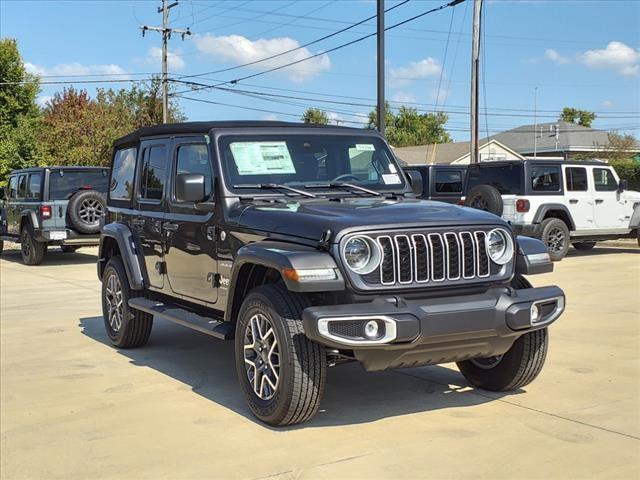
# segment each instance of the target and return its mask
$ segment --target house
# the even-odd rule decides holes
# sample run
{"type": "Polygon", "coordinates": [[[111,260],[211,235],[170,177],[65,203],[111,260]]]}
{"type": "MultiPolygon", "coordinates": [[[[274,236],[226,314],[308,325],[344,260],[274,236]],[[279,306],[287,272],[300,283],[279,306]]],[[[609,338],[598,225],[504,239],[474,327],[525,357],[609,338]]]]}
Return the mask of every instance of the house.
{"type": "MultiPolygon", "coordinates": [[[[395,154],[403,161],[409,164],[430,164],[434,163],[439,164],[470,164],[470,142],[452,142],[454,143],[435,144],[419,146],[405,147],[399,147],[394,149],[395,154]]],[[[492,139],[488,141],[482,139],[479,152],[480,154],[480,161],[523,160],[526,158],[519,154],[497,140],[492,139]]]]}

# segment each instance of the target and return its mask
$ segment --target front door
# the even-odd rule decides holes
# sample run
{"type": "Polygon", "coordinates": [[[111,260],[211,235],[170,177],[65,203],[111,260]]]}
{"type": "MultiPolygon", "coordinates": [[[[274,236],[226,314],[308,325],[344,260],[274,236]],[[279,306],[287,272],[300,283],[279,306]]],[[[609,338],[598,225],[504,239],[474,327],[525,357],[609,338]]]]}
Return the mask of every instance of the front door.
{"type": "Polygon", "coordinates": [[[584,231],[590,231],[596,228],[594,224],[594,211],[593,184],[590,185],[588,172],[586,167],[567,166],[563,166],[565,182],[565,203],[575,224],[575,229],[577,233],[584,231]]]}
{"type": "Polygon", "coordinates": [[[19,227],[19,219],[16,219],[17,206],[16,208],[17,196],[18,176],[12,176],[9,180],[7,191],[7,197],[5,201],[6,228],[8,233],[13,234],[18,234],[17,230],[19,227]]]}
{"type": "Polygon", "coordinates": [[[626,228],[626,224],[623,222],[625,206],[625,203],[618,190],[618,180],[615,176],[611,168],[605,167],[592,167],[593,178],[594,182],[594,198],[595,224],[599,230],[622,230],[626,228]]]}
{"type": "Polygon", "coordinates": [[[164,262],[163,224],[165,216],[165,186],[167,182],[168,170],[167,166],[168,156],[168,140],[162,139],[142,142],[140,150],[141,159],[139,166],[136,198],[138,206],[138,211],[131,220],[132,228],[138,244],[141,248],[149,281],[149,285],[157,289],[163,289],[166,269],[164,262]]]}
{"type": "Polygon", "coordinates": [[[213,304],[217,301],[218,289],[215,234],[213,213],[196,211],[193,203],[184,202],[176,197],[176,182],[179,175],[192,174],[204,175],[205,181],[205,193],[203,201],[212,201],[214,197],[213,192],[213,178],[208,146],[201,137],[190,137],[176,140],[172,149],[171,186],[168,196],[168,212],[165,223],[165,257],[168,281],[172,292],[202,302],[213,304]]]}

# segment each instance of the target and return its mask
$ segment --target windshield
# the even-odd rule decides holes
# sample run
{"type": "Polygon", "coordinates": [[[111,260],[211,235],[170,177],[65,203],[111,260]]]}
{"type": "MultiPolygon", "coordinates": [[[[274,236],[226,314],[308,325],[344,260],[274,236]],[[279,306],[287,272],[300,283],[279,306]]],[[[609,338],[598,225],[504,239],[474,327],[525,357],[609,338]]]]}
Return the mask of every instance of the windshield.
{"type": "Polygon", "coordinates": [[[57,170],[51,171],[49,182],[49,198],[52,200],[59,200],[68,199],[79,190],[86,189],[92,189],[105,194],[107,193],[108,176],[106,171],[101,171],[57,170]]]}
{"type": "Polygon", "coordinates": [[[302,189],[318,187],[332,183],[346,183],[376,190],[401,190],[404,186],[404,181],[390,151],[382,140],[373,136],[309,135],[294,134],[284,135],[249,135],[225,136],[220,139],[220,154],[228,189],[239,191],[238,187],[265,184],[279,184],[302,189]]]}

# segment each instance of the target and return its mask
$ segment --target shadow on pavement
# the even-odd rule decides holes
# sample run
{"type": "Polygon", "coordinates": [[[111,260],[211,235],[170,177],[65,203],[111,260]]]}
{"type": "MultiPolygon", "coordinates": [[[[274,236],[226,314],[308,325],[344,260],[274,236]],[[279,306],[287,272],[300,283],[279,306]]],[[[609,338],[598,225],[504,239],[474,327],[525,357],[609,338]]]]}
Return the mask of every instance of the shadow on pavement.
{"type": "Polygon", "coordinates": [[[567,257],[583,257],[603,255],[624,254],[640,254],[640,248],[609,247],[605,245],[601,246],[596,245],[593,249],[589,250],[578,250],[574,248],[570,248],[567,257]]]}
{"type": "MultiPolygon", "coordinates": [[[[97,263],[97,249],[93,249],[94,253],[84,253],[87,252],[91,252],[91,249],[82,250],[72,253],[65,253],[61,251],[59,247],[49,247],[47,252],[41,265],[68,265],[97,263]]],[[[9,262],[23,264],[20,249],[12,249],[10,250],[3,250],[1,258],[9,262]]]]}
{"type": "MultiPolygon", "coordinates": [[[[289,429],[358,424],[390,417],[442,409],[472,406],[495,400],[505,395],[464,388],[468,384],[459,372],[442,366],[436,366],[384,372],[367,373],[356,363],[329,368],[325,393],[318,415],[309,422],[289,429]]],[[[152,368],[191,387],[194,392],[257,423],[245,403],[236,377],[233,341],[220,341],[168,322],[156,320],[148,345],[142,348],[116,350],[122,355],[128,357],[133,365],[152,368]]],[[[110,345],[106,335],[102,317],[80,318],[81,332],[96,341],[110,345]]]]}

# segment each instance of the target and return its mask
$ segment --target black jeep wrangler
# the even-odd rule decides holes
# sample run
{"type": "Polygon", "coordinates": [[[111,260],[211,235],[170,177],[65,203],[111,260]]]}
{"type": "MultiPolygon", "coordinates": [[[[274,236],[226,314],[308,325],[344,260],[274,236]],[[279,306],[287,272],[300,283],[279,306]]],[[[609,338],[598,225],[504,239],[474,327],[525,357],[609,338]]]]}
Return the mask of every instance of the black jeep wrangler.
{"type": "Polygon", "coordinates": [[[9,174],[8,187],[0,189],[0,253],[5,241],[20,243],[23,262],[28,265],[38,265],[43,261],[48,246],[57,245],[65,252],[73,252],[82,246],[98,245],[101,225],[106,208],[105,196],[107,192],[109,169],[97,167],[41,167],[13,171],[9,174]]]}
{"type": "Polygon", "coordinates": [[[543,368],[548,342],[547,327],[563,313],[565,302],[562,290],[554,286],[533,288],[522,275],[552,271],[552,264],[543,244],[537,239],[514,237],[507,222],[489,213],[450,204],[417,200],[421,181],[413,192],[383,137],[371,130],[271,122],[198,122],[143,128],[115,142],[106,223],[102,231],[98,264],[105,328],[112,343],[119,348],[139,347],[149,340],[154,316],[177,323],[220,339],[235,339],[236,365],[241,388],[252,412],[269,425],[290,425],[310,419],[319,409],[328,366],[358,360],[368,371],[456,362],[465,377],[477,387],[498,391],[516,389],[530,383],[543,368]]]}

